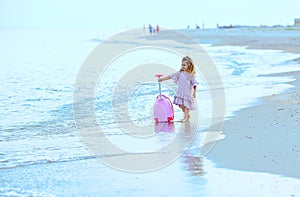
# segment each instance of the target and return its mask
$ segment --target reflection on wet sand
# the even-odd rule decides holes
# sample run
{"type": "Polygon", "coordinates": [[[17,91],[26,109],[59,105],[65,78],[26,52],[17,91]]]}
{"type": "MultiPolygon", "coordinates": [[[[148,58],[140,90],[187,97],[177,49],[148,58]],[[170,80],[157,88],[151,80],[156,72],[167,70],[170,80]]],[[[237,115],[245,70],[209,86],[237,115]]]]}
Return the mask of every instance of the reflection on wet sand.
{"type": "Polygon", "coordinates": [[[155,132],[175,132],[175,127],[174,122],[158,122],[160,123],[155,123],[155,132]]]}
{"type": "Polygon", "coordinates": [[[200,142],[197,142],[197,136],[196,138],[197,132],[196,128],[197,129],[196,125],[194,125],[194,123],[188,122],[181,123],[180,130],[184,135],[181,139],[184,141],[190,141],[191,143],[184,153],[183,151],[182,157],[181,155],[180,162],[184,163],[184,170],[188,171],[193,176],[200,176],[204,175],[204,172],[202,158],[200,155],[200,149],[199,152],[194,152],[190,151],[194,143],[195,144],[199,144],[200,147],[200,142]]]}
{"type": "Polygon", "coordinates": [[[199,152],[195,152],[189,151],[192,146],[196,143],[197,145],[197,137],[196,139],[197,132],[195,123],[187,122],[175,122],[177,123],[171,122],[173,123],[156,123],[155,126],[155,132],[176,132],[179,136],[177,141],[179,149],[179,154],[181,153],[180,159],[178,160],[184,164],[184,170],[189,172],[193,176],[200,176],[204,175],[203,165],[202,158],[200,155],[200,149],[199,152]],[[177,129],[174,127],[177,126],[177,129]]]}
{"type": "Polygon", "coordinates": [[[202,158],[199,156],[191,155],[187,155],[183,154],[183,162],[187,164],[186,170],[190,172],[192,176],[200,176],[204,175],[204,171],[203,167],[202,158]]]}

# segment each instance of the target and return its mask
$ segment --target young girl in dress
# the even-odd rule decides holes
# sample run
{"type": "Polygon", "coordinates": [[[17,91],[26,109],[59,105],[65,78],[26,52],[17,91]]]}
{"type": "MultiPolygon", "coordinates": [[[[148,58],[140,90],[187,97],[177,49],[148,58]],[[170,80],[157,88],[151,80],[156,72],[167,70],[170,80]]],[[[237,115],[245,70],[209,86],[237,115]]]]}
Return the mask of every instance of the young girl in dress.
{"type": "Polygon", "coordinates": [[[184,117],[180,120],[183,122],[189,121],[190,116],[189,111],[195,109],[194,99],[196,96],[196,92],[197,82],[195,79],[195,70],[193,62],[191,58],[187,56],[183,57],[180,71],[174,73],[168,76],[161,78],[158,79],[159,82],[171,79],[177,84],[178,84],[178,88],[176,94],[175,94],[173,103],[179,106],[182,110],[184,114],[184,117]]]}

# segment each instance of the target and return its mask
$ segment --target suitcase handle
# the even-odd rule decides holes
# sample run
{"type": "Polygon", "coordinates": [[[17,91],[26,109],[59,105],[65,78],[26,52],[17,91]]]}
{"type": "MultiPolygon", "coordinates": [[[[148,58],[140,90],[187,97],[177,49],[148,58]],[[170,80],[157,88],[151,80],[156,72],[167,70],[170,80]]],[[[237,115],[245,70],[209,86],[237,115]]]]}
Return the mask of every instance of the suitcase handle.
{"type": "MultiPolygon", "coordinates": [[[[161,83],[159,81],[159,88],[160,100],[163,98],[160,96],[162,96],[161,93],[161,83]]],[[[160,78],[164,75],[161,74],[157,74],[156,76],[155,74],[155,77],[160,78]]]]}

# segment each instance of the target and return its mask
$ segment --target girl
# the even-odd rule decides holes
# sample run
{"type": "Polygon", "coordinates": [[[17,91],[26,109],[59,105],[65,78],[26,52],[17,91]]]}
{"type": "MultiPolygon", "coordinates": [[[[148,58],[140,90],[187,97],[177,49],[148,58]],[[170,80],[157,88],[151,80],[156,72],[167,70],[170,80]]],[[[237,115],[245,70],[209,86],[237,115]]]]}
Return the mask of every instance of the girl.
{"type": "Polygon", "coordinates": [[[171,79],[177,84],[178,84],[178,88],[176,93],[174,99],[173,103],[179,106],[182,110],[184,114],[184,118],[180,120],[183,122],[189,121],[190,116],[189,114],[190,110],[195,110],[194,99],[196,96],[196,88],[198,83],[195,79],[195,70],[193,62],[191,58],[187,56],[183,57],[180,71],[174,73],[168,76],[161,78],[158,79],[159,82],[171,79]],[[193,95],[192,93],[193,90],[193,95]]]}

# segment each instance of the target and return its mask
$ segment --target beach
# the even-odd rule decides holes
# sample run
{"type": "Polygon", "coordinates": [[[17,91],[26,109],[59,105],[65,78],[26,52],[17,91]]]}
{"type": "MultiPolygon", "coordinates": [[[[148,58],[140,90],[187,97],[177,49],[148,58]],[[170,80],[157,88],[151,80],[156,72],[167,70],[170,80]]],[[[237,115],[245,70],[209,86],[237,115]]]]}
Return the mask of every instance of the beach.
{"type": "MultiPolygon", "coordinates": [[[[207,157],[218,164],[218,166],[232,169],[248,171],[265,172],[285,176],[299,178],[300,160],[300,145],[299,141],[300,133],[300,93],[299,89],[300,85],[300,72],[287,72],[265,75],[266,77],[283,76],[293,77],[296,80],[290,83],[294,87],[286,91],[269,96],[260,98],[256,106],[248,107],[239,111],[229,120],[225,121],[223,131],[226,137],[224,140],[220,140],[208,154],[207,157]]],[[[206,43],[210,42],[214,46],[245,46],[249,49],[276,50],[284,52],[291,52],[300,55],[300,42],[299,29],[285,28],[255,28],[247,29],[248,28],[237,31],[230,29],[223,29],[215,30],[210,32],[198,30],[188,31],[183,31],[201,43],[206,43]]],[[[300,62],[300,58],[295,58],[294,61],[300,62]]]]}
{"type": "MultiPolygon", "coordinates": [[[[282,72],[284,73],[272,74],[268,76],[287,76],[292,77],[296,80],[290,83],[295,87],[281,93],[261,98],[257,106],[246,108],[236,113],[232,119],[225,121],[223,131],[227,137],[223,140],[219,141],[207,156],[220,166],[239,170],[265,172],[290,177],[300,178],[300,145],[299,141],[300,135],[300,72],[282,72]]],[[[229,45],[234,46],[246,46],[253,49],[269,49],[295,53],[300,55],[300,37],[296,34],[288,36],[282,29],[275,35],[267,32],[275,31],[266,29],[266,34],[263,36],[257,36],[254,29],[252,34],[235,36],[228,31],[227,36],[222,35],[221,37],[215,36],[216,41],[215,46],[229,45]]],[[[300,62],[298,57],[295,61],[300,62]]]]}
{"type": "Polygon", "coordinates": [[[297,80],[293,82],[294,88],[281,94],[261,98],[261,102],[256,106],[244,109],[240,111],[231,119],[225,122],[223,130],[226,136],[224,140],[219,141],[207,157],[217,163],[221,167],[247,171],[265,172],[290,177],[299,178],[300,158],[300,147],[299,140],[300,134],[299,130],[300,126],[300,100],[299,83],[300,79],[299,72],[292,73],[282,73],[282,75],[294,76],[297,80]]]}
{"type": "Polygon", "coordinates": [[[283,28],[261,27],[262,28],[256,27],[258,28],[242,28],[239,35],[233,34],[230,33],[230,28],[228,31],[227,36],[221,36],[219,41],[215,45],[231,45],[248,46],[248,48],[266,49],[281,50],[288,52],[292,52],[299,53],[299,39],[300,39],[297,35],[299,28],[295,27],[281,27],[283,28]],[[263,32],[263,34],[258,34],[258,32],[263,32]],[[248,34],[250,32],[252,34],[248,34]],[[243,33],[248,32],[245,34],[243,33]]]}
{"type": "MultiPolygon", "coordinates": [[[[299,44],[300,40],[299,35],[298,37],[297,32],[299,32],[299,28],[291,28],[279,29],[277,35],[272,34],[272,31],[274,31],[274,28],[269,28],[271,29],[265,28],[260,28],[266,33],[262,36],[260,35],[256,35],[255,31],[255,27],[252,31],[252,34],[244,35],[242,34],[238,36],[234,35],[234,37],[229,35],[228,37],[222,37],[219,42],[216,43],[216,45],[226,45],[243,46],[247,46],[248,48],[259,49],[266,49],[279,50],[287,52],[297,53],[297,55],[300,51],[300,47],[299,44]]],[[[296,61],[300,62],[300,58],[297,58],[296,61]]]]}
{"type": "MultiPolygon", "coordinates": [[[[0,50],[4,55],[0,61],[1,69],[0,78],[4,80],[0,87],[1,111],[4,116],[0,120],[0,196],[220,196],[300,196],[300,146],[299,142],[300,110],[300,71],[299,60],[300,54],[299,29],[271,28],[256,28],[173,30],[163,29],[156,35],[150,35],[145,30],[137,29],[127,31],[95,29],[5,29],[0,32],[3,41],[0,50]],[[191,120],[186,123],[179,122],[183,112],[174,105],[174,122],[170,124],[155,124],[153,117],[153,104],[159,93],[157,80],[154,76],[159,73],[166,75],[180,68],[182,54],[193,56],[196,61],[200,61],[196,76],[199,83],[197,90],[197,110],[191,112],[191,120]],[[31,43],[30,50],[27,43],[31,43]]],[[[162,93],[172,98],[178,86],[170,80],[162,83],[162,93]]]]}

